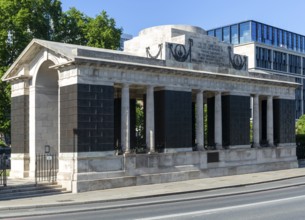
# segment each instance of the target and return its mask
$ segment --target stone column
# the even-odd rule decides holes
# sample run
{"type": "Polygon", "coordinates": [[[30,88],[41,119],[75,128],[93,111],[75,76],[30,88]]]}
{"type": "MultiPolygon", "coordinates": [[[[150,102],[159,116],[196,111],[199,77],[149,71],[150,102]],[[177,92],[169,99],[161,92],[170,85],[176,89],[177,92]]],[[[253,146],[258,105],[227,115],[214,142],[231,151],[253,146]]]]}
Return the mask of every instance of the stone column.
{"type": "Polygon", "coordinates": [[[260,146],[259,141],[260,140],[259,133],[259,95],[255,94],[253,98],[253,145],[254,147],[258,147],[260,146]]]}
{"type": "Polygon", "coordinates": [[[273,146],[274,144],[274,139],[273,122],[273,98],[272,96],[268,96],[267,101],[267,138],[269,146],[273,146]]]}
{"type": "Polygon", "coordinates": [[[122,149],[124,153],[130,153],[130,117],[129,90],[129,85],[127,84],[123,84],[122,89],[122,94],[121,113],[121,141],[122,149]]]}
{"type": "Polygon", "coordinates": [[[216,92],[215,97],[215,129],[215,139],[216,149],[221,149],[222,145],[222,111],[221,96],[221,92],[216,92]]]}
{"type": "Polygon", "coordinates": [[[203,91],[198,91],[196,95],[196,137],[197,149],[199,150],[203,150],[204,148],[204,118],[203,99],[203,91]]]}
{"type": "Polygon", "coordinates": [[[155,152],[155,134],[154,115],[154,87],[150,85],[148,87],[147,85],[146,102],[146,144],[150,154],[155,152]]]}

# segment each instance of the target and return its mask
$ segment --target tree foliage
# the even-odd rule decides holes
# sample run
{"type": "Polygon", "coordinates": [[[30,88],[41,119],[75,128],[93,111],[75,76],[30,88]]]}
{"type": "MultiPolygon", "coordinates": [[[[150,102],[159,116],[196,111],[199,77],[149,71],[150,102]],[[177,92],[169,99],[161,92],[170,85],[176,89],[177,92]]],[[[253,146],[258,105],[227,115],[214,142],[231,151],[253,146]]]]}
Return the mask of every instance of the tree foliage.
{"type": "Polygon", "coordinates": [[[58,36],[57,36],[56,40],[61,42],[74,44],[81,45],[87,45],[88,40],[86,38],[86,32],[88,25],[88,24],[91,19],[91,18],[87,16],[75,8],[74,7],[62,14],[62,17],[60,23],[58,36]]]}
{"type": "MultiPolygon", "coordinates": [[[[61,4],[61,0],[0,0],[0,78],[4,75],[5,71],[9,68],[32,39],[35,38],[74,44],[91,46],[111,49],[115,49],[119,48],[119,44],[122,28],[116,28],[116,24],[114,19],[109,17],[105,11],[93,18],[87,16],[75,8],[72,8],[66,12],[62,12],[61,4]]],[[[0,81],[0,133],[8,135],[10,132],[10,88],[8,84],[0,81]]]]}
{"type": "Polygon", "coordinates": [[[90,46],[102,48],[114,49],[118,49],[120,45],[120,37],[122,33],[122,29],[119,29],[115,28],[116,24],[115,20],[113,18],[109,18],[109,17],[105,11],[103,11],[94,19],[90,19],[89,23],[88,24],[86,37],[88,40],[88,46],[90,46]]]}
{"type": "Polygon", "coordinates": [[[297,120],[296,125],[296,134],[305,134],[305,115],[303,115],[297,120]]]}

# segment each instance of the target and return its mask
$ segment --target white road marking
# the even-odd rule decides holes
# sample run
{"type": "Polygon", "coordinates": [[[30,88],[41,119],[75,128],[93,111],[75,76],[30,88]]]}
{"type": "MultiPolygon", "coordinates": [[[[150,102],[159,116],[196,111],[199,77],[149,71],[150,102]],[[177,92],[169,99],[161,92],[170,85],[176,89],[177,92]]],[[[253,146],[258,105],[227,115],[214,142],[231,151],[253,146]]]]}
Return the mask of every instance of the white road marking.
{"type": "Polygon", "coordinates": [[[264,205],[269,204],[276,203],[285,202],[298,199],[304,199],[305,197],[305,195],[301,196],[299,196],[281,199],[273,200],[266,201],[253,203],[241,205],[232,206],[220,208],[211,209],[207,210],[197,211],[181,213],[168,215],[158,216],[145,218],[135,219],[138,220],[152,220],[165,219],[181,217],[185,216],[198,215],[210,214],[218,212],[220,212],[228,210],[246,208],[256,206],[264,205]]]}

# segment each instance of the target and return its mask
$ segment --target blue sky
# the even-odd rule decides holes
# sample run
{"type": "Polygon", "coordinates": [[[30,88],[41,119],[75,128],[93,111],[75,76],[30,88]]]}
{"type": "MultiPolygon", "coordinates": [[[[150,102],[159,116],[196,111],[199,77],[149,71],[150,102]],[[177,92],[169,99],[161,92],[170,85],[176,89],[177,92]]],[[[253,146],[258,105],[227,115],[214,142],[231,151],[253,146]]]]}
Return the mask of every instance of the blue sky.
{"type": "Polygon", "coordinates": [[[255,20],[294,32],[305,35],[305,11],[304,13],[305,4],[304,0],[250,0],[159,0],[61,0],[63,10],[66,11],[71,7],[75,7],[87,15],[93,17],[100,13],[103,9],[107,12],[109,16],[115,19],[118,27],[122,27],[125,33],[137,36],[139,31],[145,28],[159,25],[172,24],[184,24],[198,26],[207,30],[213,28],[246,20],[255,20]]]}

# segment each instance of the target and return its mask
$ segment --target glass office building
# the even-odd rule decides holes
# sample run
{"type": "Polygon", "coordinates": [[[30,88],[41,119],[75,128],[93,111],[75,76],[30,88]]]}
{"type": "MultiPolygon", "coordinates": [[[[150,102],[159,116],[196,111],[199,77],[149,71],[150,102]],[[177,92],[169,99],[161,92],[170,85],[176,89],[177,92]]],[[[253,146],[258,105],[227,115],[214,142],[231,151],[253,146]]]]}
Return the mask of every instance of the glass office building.
{"type": "Polygon", "coordinates": [[[257,69],[264,70],[273,74],[287,74],[295,77],[298,84],[299,82],[302,86],[296,90],[296,118],[299,118],[304,113],[305,107],[305,36],[289,31],[269,25],[255,21],[251,20],[221,27],[214,29],[208,30],[208,35],[216,37],[220,40],[234,45],[239,48],[250,44],[254,44],[254,50],[249,50],[247,53],[245,48],[243,54],[249,56],[254,57],[253,66],[249,66],[249,70],[254,69],[259,70],[257,69]]]}
{"type": "Polygon", "coordinates": [[[208,35],[217,37],[221,41],[227,42],[233,44],[241,44],[251,42],[259,42],[265,44],[298,52],[305,54],[305,36],[278,28],[265,24],[254,21],[247,21],[240,23],[218,28],[214,29],[208,31],[208,35]]]}

